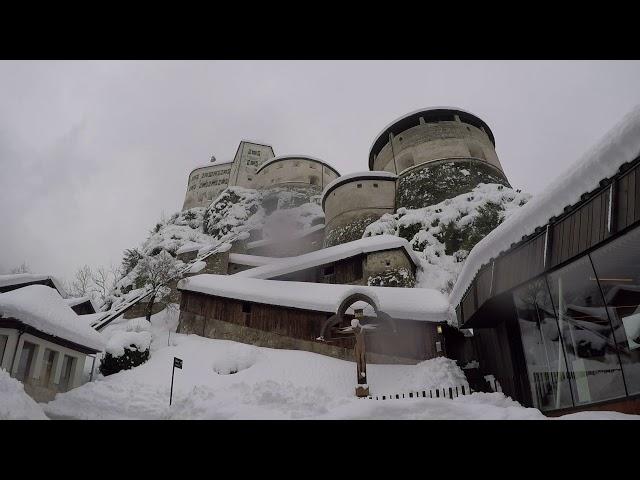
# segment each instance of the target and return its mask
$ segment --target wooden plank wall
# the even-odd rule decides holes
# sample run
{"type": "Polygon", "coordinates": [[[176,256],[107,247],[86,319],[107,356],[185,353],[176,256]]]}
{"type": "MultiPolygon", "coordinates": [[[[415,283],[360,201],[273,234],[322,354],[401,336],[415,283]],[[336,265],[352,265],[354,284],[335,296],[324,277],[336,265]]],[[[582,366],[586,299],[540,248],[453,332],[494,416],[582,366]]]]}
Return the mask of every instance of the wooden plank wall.
{"type": "Polygon", "coordinates": [[[349,284],[356,281],[362,281],[363,273],[363,265],[364,255],[359,255],[335,263],[335,283],[340,284],[349,284]]]}
{"type": "Polygon", "coordinates": [[[583,205],[555,223],[551,227],[550,263],[546,268],[551,268],[581,253],[604,240],[608,235],[609,188],[605,188],[604,190],[592,198],[583,205]]]}
{"type": "MultiPolygon", "coordinates": [[[[247,302],[182,290],[181,301],[181,310],[208,318],[229,322],[264,331],[307,341],[314,341],[319,336],[323,323],[331,314],[327,313],[270,305],[247,302]],[[243,304],[246,311],[250,305],[250,313],[243,312],[243,304]]],[[[405,320],[397,320],[398,334],[372,334],[367,336],[367,350],[373,353],[398,356],[422,360],[438,356],[435,343],[441,339],[437,331],[437,325],[433,323],[405,320]]],[[[353,348],[353,338],[336,340],[330,344],[340,347],[353,348]]]]}
{"type": "Polygon", "coordinates": [[[544,269],[544,258],[545,232],[538,235],[519,247],[496,259],[494,269],[494,277],[493,294],[494,296],[507,290],[541,273],[544,269]]]}
{"type": "Polygon", "coordinates": [[[616,183],[616,204],[617,208],[616,223],[617,230],[621,230],[634,223],[640,220],[640,167],[636,167],[625,173],[616,183]]]}

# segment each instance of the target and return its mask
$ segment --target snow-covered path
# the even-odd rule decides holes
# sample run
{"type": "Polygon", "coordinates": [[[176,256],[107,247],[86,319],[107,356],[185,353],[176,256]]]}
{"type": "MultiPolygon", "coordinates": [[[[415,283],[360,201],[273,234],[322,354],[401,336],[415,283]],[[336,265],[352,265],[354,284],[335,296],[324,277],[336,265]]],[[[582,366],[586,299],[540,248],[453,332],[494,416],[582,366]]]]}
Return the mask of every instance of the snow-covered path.
{"type": "MultiPolygon", "coordinates": [[[[96,380],[64,394],[59,394],[53,402],[40,405],[51,419],[546,419],[538,410],[524,407],[500,393],[479,393],[454,399],[405,399],[380,401],[354,398],[355,364],[309,352],[261,348],[234,342],[172,333],[168,347],[168,329],[176,330],[176,316],[161,312],[153,317],[151,357],[145,365],[107,377],[98,376],[96,380]],[[168,405],[173,356],[184,360],[183,370],[176,370],[172,407],[168,405]]],[[[465,380],[463,373],[452,360],[439,358],[416,365],[369,365],[368,378],[372,394],[399,393],[432,388],[461,385],[465,380]]],[[[628,419],[637,417],[607,412],[589,412],[566,416],[562,418],[628,419]]],[[[126,327],[128,321],[120,319],[102,332],[106,337],[126,327]]]]}

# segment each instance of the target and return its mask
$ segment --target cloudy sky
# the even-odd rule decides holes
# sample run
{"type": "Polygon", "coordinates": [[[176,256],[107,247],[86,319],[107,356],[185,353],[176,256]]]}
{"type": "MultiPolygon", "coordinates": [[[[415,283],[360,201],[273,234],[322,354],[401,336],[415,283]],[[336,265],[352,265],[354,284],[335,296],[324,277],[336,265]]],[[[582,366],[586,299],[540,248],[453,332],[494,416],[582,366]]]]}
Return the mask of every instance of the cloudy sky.
{"type": "Polygon", "coordinates": [[[447,105],[471,111],[487,122],[495,135],[497,153],[513,186],[535,194],[583,153],[640,100],[640,62],[511,62],[347,61],[277,62],[273,61],[229,62],[85,62],[18,62],[0,61],[0,273],[26,261],[32,271],[55,274],[68,279],[79,266],[119,264],[123,249],[138,246],[162,214],[169,216],[182,207],[188,172],[214,155],[221,161],[231,160],[241,138],[253,139],[273,145],[276,154],[305,153],[325,159],[343,173],[366,170],[369,145],[383,127],[398,116],[421,107],[447,105]]]}

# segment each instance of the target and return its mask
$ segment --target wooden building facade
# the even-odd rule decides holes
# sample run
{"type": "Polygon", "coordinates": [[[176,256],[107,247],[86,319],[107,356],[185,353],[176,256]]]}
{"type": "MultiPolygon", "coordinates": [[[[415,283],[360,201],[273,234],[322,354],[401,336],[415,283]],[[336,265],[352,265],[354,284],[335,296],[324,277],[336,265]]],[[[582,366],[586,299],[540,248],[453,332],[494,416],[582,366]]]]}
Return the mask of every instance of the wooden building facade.
{"type": "MultiPolygon", "coordinates": [[[[318,339],[323,325],[335,312],[309,310],[297,308],[242,300],[182,290],[178,332],[195,334],[210,338],[227,339],[267,347],[305,350],[353,361],[354,338],[337,339],[328,343],[318,339]]],[[[373,363],[416,363],[445,354],[442,330],[443,323],[409,320],[397,320],[397,333],[372,333],[366,335],[367,361],[373,363]]],[[[347,315],[343,326],[347,326],[352,316],[347,315]]]]}

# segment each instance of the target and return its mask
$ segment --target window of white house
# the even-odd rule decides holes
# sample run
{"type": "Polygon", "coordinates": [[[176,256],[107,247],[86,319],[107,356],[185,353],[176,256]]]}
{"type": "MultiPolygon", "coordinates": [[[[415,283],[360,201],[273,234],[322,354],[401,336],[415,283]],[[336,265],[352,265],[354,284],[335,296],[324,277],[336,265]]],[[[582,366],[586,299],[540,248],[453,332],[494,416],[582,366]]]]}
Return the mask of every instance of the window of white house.
{"type": "Polygon", "coordinates": [[[59,384],[59,388],[64,391],[69,390],[70,384],[74,361],[75,359],[68,355],[64,355],[61,372],[59,384]]]}
{"type": "Polygon", "coordinates": [[[32,343],[25,341],[23,345],[17,370],[16,374],[16,378],[21,381],[24,381],[28,376],[31,370],[33,359],[35,353],[36,345],[32,343]]]}
{"type": "Polygon", "coordinates": [[[4,354],[8,340],[8,336],[6,335],[0,335],[0,366],[2,363],[2,359],[3,361],[4,354]]]}
{"type": "Polygon", "coordinates": [[[42,385],[47,386],[51,383],[54,363],[56,355],[56,351],[50,349],[46,349],[43,357],[44,365],[43,372],[41,377],[42,385]]]}

